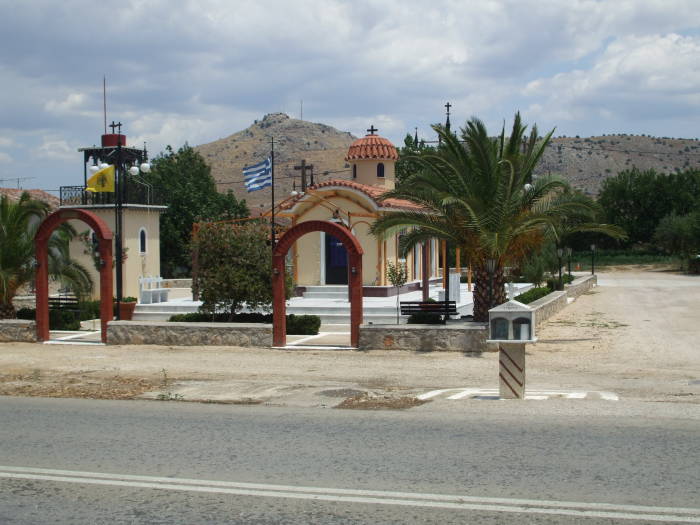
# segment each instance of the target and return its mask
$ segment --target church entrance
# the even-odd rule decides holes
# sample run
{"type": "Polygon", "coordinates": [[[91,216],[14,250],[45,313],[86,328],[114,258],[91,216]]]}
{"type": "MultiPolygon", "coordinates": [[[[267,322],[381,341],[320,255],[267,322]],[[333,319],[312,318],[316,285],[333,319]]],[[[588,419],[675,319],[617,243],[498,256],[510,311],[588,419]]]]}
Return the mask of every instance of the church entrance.
{"type": "Polygon", "coordinates": [[[330,285],[344,285],[348,284],[347,251],[343,243],[331,234],[325,233],[325,284],[330,285]]]}

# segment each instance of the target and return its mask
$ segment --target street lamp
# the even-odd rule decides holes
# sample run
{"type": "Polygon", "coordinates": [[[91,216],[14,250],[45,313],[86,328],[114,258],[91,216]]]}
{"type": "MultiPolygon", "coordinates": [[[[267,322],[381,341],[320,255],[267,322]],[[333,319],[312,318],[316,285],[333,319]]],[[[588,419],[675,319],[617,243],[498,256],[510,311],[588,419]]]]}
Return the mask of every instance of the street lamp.
{"type": "Polygon", "coordinates": [[[590,245],[592,261],[591,270],[591,274],[594,275],[595,273],[595,255],[596,247],[595,243],[590,245]]]}
{"type": "Polygon", "coordinates": [[[559,274],[559,290],[563,290],[562,271],[562,260],[563,254],[564,252],[562,248],[558,248],[557,251],[558,258],[559,274]]]}
{"type": "Polygon", "coordinates": [[[572,250],[572,248],[568,247],[567,246],[566,251],[568,262],[568,271],[569,279],[571,279],[572,275],[571,270],[572,250]]]}

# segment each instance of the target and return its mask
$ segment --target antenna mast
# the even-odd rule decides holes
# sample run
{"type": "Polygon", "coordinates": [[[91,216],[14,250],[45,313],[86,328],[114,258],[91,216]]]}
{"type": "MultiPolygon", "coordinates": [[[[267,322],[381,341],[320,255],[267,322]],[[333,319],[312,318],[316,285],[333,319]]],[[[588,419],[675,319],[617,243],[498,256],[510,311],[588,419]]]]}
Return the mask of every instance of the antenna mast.
{"type": "Polygon", "coordinates": [[[106,120],[107,122],[106,109],[106,76],[103,76],[103,105],[104,127],[104,133],[106,136],[107,132],[107,127],[106,120]]]}

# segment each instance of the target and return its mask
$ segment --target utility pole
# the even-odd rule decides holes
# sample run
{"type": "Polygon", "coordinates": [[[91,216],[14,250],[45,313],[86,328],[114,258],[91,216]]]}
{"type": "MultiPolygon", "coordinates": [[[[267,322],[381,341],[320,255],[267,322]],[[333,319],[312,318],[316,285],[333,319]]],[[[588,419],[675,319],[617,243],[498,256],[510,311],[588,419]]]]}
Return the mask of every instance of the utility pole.
{"type": "Polygon", "coordinates": [[[306,192],[307,184],[307,180],[306,175],[308,169],[310,172],[310,176],[311,186],[314,183],[313,178],[313,164],[308,164],[307,166],[305,159],[302,159],[300,165],[294,166],[294,170],[301,171],[301,192],[304,193],[306,192]]]}

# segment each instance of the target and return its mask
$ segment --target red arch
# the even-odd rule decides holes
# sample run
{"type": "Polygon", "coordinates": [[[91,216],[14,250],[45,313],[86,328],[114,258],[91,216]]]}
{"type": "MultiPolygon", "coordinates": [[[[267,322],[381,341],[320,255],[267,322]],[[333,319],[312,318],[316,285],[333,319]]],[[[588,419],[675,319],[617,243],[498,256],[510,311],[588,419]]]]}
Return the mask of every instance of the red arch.
{"type": "Polygon", "coordinates": [[[48,277],[48,241],[54,230],[63,223],[69,220],[80,220],[87,224],[96,234],[102,266],[100,270],[100,295],[101,339],[103,343],[107,343],[107,323],[113,318],[112,279],[112,244],[113,234],[104,221],[96,215],[83,209],[60,209],[45,218],[39,227],[35,237],[35,244],[37,265],[36,272],[36,315],[37,337],[40,342],[49,339],[48,277]]]}
{"type": "Polygon", "coordinates": [[[332,222],[315,220],[300,223],[288,230],[279,240],[273,252],[273,346],[286,346],[286,314],[285,289],[285,258],[288,251],[298,238],[306,234],[317,231],[322,231],[335,237],[342,242],[348,253],[348,259],[350,271],[349,279],[351,310],[351,345],[357,347],[359,342],[359,327],[362,322],[362,259],[363,251],[361,246],[356,238],[346,226],[332,222]]]}

